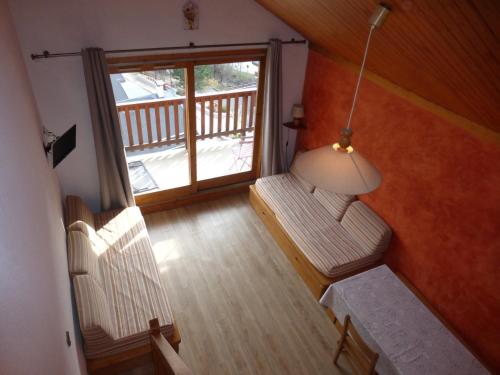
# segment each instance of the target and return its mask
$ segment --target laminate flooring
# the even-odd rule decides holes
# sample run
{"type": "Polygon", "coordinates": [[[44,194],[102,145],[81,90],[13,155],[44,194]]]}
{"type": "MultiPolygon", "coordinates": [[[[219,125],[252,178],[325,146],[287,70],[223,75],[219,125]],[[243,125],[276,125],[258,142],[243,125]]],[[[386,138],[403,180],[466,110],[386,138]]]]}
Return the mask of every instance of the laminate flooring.
{"type": "MultiPolygon", "coordinates": [[[[340,368],[333,365],[332,356],[339,335],[323,309],[315,299],[273,239],[250,205],[247,194],[239,194],[212,201],[147,215],[145,219],[152,242],[155,255],[181,337],[180,355],[195,374],[330,374],[350,374],[349,369],[341,355],[340,368]]],[[[144,369],[129,372],[133,374],[143,374],[144,369]]]]}

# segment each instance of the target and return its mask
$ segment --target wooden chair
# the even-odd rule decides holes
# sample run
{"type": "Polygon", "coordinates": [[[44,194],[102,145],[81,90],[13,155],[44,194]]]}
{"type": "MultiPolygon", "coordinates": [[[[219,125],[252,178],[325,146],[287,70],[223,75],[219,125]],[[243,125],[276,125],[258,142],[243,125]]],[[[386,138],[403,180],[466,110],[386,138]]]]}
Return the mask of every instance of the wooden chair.
{"type": "Polygon", "coordinates": [[[150,334],[151,352],[154,368],[154,374],[157,375],[194,375],[193,374],[173,348],[161,333],[158,319],[156,318],[149,321],[150,327],[150,334]]]}
{"type": "Polygon", "coordinates": [[[253,155],[253,148],[254,136],[253,135],[249,136],[241,136],[238,146],[233,147],[232,151],[233,155],[233,163],[230,169],[237,167],[239,162],[241,162],[241,165],[239,169],[241,171],[246,164],[251,169],[251,163],[253,155]]]}
{"type": "Polygon", "coordinates": [[[346,315],[342,332],[337,348],[334,355],[334,364],[337,365],[337,361],[342,351],[345,351],[347,355],[346,358],[356,374],[369,375],[375,374],[375,366],[379,356],[379,354],[371,350],[358,333],[350,320],[350,316],[346,315]]]}

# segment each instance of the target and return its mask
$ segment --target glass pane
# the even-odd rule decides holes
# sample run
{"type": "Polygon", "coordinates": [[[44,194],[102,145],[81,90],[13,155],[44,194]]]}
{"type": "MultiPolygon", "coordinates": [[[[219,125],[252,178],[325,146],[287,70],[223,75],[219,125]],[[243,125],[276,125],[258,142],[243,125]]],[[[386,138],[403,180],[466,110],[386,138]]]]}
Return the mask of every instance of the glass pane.
{"type": "Polygon", "coordinates": [[[184,69],[162,69],[160,70],[113,74],[110,76],[117,107],[122,137],[125,148],[127,161],[129,168],[129,175],[134,194],[139,194],[190,185],[189,158],[186,145],[185,126],[185,110],[186,106],[185,89],[185,74],[184,69]]]}
{"type": "Polygon", "coordinates": [[[196,127],[197,173],[197,180],[203,180],[252,170],[257,87],[259,71],[259,61],[249,61],[248,62],[206,65],[195,66],[196,127]]]}

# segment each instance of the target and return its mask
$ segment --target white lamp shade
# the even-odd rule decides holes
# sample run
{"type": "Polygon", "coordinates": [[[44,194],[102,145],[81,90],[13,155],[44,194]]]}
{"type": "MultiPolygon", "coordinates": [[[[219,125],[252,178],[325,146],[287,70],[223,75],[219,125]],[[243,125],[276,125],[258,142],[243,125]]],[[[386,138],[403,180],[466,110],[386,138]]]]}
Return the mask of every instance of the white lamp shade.
{"type": "Polygon", "coordinates": [[[292,117],[295,118],[300,119],[304,118],[304,108],[302,105],[298,104],[294,104],[292,108],[292,117]]]}
{"type": "Polygon", "coordinates": [[[334,146],[328,145],[297,155],[294,164],[294,171],[301,177],[315,186],[325,190],[337,193],[355,195],[368,193],[374,190],[380,185],[382,178],[380,172],[366,159],[360,154],[351,148],[349,152],[334,149],[334,146]]]}

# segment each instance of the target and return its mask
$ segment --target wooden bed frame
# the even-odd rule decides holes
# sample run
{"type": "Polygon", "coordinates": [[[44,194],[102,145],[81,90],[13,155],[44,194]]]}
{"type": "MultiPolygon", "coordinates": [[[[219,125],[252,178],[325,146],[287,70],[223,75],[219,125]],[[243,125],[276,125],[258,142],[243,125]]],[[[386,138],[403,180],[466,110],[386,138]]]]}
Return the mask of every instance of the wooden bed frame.
{"type": "MultiPolygon", "coordinates": [[[[100,358],[92,359],[87,359],[87,370],[89,374],[96,375],[114,374],[147,364],[148,363],[152,363],[152,350],[151,345],[149,342],[148,344],[116,354],[100,358]]],[[[174,333],[166,339],[178,354],[181,339],[180,335],[176,326],[174,324],[174,333]]]]}
{"type": "Polygon", "coordinates": [[[279,222],[271,209],[257,193],[255,185],[251,185],[249,195],[251,204],[270,232],[273,237],[304,281],[316,299],[320,298],[326,290],[328,286],[332,283],[377,266],[383,263],[378,261],[368,266],[341,275],[333,278],[327,277],[315,268],[296,245],[279,222]]]}

